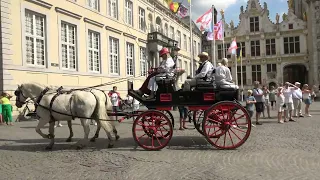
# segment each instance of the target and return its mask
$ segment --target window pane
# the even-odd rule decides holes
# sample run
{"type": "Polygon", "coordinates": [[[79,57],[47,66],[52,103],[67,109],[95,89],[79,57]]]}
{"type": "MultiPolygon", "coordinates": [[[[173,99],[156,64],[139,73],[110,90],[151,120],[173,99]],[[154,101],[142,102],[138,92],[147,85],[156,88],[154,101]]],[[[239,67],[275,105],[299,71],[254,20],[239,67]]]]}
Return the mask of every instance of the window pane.
{"type": "Polygon", "coordinates": [[[295,44],[295,53],[300,53],[300,44],[301,43],[297,42],[295,44]]]}
{"type": "Polygon", "coordinates": [[[252,65],[252,71],[256,71],[256,65],[252,65]]]}
{"type": "Polygon", "coordinates": [[[271,72],[271,65],[269,64],[267,64],[267,72],[271,72]]]}

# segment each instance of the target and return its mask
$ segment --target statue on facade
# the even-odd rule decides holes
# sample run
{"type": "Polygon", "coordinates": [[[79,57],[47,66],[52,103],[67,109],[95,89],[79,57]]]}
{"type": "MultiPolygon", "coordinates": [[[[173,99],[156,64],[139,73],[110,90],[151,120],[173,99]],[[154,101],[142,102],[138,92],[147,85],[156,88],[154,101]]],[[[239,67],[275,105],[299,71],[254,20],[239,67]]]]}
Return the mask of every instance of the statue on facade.
{"type": "Polygon", "coordinates": [[[268,6],[267,8],[267,4],[268,3],[264,2],[264,9],[267,10],[268,6]]]}
{"type": "Polygon", "coordinates": [[[220,10],[221,18],[224,19],[224,10],[222,9],[220,10]]]}
{"type": "Polygon", "coordinates": [[[286,20],[287,16],[287,14],[285,13],[283,13],[282,18],[284,20],[286,20]]]}
{"type": "Polygon", "coordinates": [[[303,14],[303,20],[306,21],[307,21],[307,13],[305,11],[303,14]]]}
{"type": "Polygon", "coordinates": [[[256,4],[255,1],[252,1],[251,4],[251,8],[256,8],[256,4]]]}
{"type": "Polygon", "coordinates": [[[230,23],[231,29],[234,29],[234,23],[232,19],[230,23]]]}
{"type": "Polygon", "coordinates": [[[289,0],[287,1],[288,3],[288,7],[291,11],[293,8],[293,0],[289,0]]]}
{"type": "Polygon", "coordinates": [[[242,5],[240,8],[240,12],[243,13],[244,11],[244,9],[242,5]]]}
{"type": "Polygon", "coordinates": [[[276,23],[279,24],[280,16],[277,12],[276,15],[276,23]]]}

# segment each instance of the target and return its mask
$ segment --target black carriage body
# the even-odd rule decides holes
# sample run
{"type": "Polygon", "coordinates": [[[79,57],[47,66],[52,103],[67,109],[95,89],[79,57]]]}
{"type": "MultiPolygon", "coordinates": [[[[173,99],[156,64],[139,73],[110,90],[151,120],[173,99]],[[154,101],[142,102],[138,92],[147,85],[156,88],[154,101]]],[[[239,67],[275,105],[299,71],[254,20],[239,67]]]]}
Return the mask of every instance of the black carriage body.
{"type": "Polygon", "coordinates": [[[170,110],[171,107],[176,106],[187,106],[191,109],[193,107],[197,109],[201,109],[200,106],[204,107],[208,107],[218,102],[223,101],[233,101],[238,99],[239,95],[239,89],[237,88],[231,87],[227,85],[221,86],[214,83],[208,83],[204,85],[198,85],[194,90],[190,91],[186,91],[178,90],[174,85],[174,79],[163,79],[158,81],[157,80],[158,88],[156,94],[156,98],[152,100],[148,100],[142,97],[136,93],[133,89],[133,83],[128,80],[128,94],[138,100],[143,104],[150,109],[161,109],[170,110]]]}

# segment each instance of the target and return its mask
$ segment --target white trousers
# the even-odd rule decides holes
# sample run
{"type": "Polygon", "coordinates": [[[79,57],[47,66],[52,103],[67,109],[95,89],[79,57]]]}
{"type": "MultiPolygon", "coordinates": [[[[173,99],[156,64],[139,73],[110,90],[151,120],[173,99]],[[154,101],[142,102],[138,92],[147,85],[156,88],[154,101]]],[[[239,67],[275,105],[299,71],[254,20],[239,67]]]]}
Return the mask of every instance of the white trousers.
{"type": "Polygon", "coordinates": [[[301,108],[302,104],[302,100],[301,99],[293,98],[293,102],[294,108],[293,115],[296,116],[303,114],[302,113],[301,108]]]}
{"type": "Polygon", "coordinates": [[[148,85],[148,89],[154,92],[157,91],[158,87],[158,86],[155,79],[156,79],[156,76],[154,76],[150,78],[148,85]]]}
{"type": "Polygon", "coordinates": [[[198,79],[186,79],[184,84],[183,91],[190,91],[191,87],[196,86],[197,80],[198,79]]]}

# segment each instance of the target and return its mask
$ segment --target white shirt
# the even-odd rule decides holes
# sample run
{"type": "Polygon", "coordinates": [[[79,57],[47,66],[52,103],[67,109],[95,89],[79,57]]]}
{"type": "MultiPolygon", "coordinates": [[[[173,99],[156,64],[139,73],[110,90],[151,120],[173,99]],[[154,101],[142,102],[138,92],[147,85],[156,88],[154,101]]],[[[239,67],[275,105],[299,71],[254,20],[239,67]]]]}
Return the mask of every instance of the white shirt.
{"type": "Polygon", "coordinates": [[[164,70],[160,72],[166,73],[170,73],[169,74],[173,73],[173,66],[175,65],[174,61],[172,57],[168,57],[167,59],[162,61],[160,64],[159,69],[164,70]]]}
{"type": "Polygon", "coordinates": [[[200,72],[196,75],[195,76],[194,78],[196,79],[201,78],[203,78],[207,75],[208,78],[210,78],[213,70],[214,68],[211,62],[207,61],[206,61],[202,63],[205,63],[202,68],[200,72]]]}
{"type": "Polygon", "coordinates": [[[294,89],[294,87],[288,87],[288,89],[284,88],[283,87],[283,92],[285,99],[285,103],[293,103],[293,99],[292,96],[294,89]]]}
{"type": "Polygon", "coordinates": [[[304,92],[302,95],[304,100],[307,99],[309,99],[311,96],[311,94],[307,92],[304,92]]]}
{"type": "Polygon", "coordinates": [[[112,107],[113,106],[118,106],[119,102],[119,98],[117,93],[112,93],[111,98],[112,107]]]}
{"type": "Polygon", "coordinates": [[[277,96],[276,104],[277,102],[277,104],[282,106],[282,104],[283,106],[285,102],[285,98],[283,94],[279,94],[281,95],[277,96]]]}
{"type": "Polygon", "coordinates": [[[302,99],[302,92],[300,88],[298,89],[293,90],[292,97],[296,99],[302,99]]]}
{"type": "Polygon", "coordinates": [[[217,82],[222,81],[232,81],[232,78],[230,70],[228,67],[222,65],[222,66],[217,67],[215,73],[215,79],[217,82]]]}

